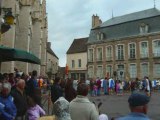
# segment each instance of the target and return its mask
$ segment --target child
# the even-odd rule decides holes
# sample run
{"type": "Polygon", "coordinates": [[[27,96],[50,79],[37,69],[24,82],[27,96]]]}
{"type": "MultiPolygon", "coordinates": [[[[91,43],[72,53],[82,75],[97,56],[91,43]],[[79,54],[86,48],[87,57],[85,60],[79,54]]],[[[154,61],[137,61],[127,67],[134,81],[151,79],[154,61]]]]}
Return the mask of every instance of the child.
{"type": "Polygon", "coordinates": [[[94,92],[94,96],[97,96],[98,88],[97,84],[96,86],[95,84],[93,87],[94,92]]]}
{"type": "Polygon", "coordinates": [[[27,98],[28,102],[29,109],[28,107],[27,113],[29,120],[38,120],[38,118],[44,115],[45,115],[45,111],[37,104],[36,104],[34,99],[28,96],[27,98]]]}

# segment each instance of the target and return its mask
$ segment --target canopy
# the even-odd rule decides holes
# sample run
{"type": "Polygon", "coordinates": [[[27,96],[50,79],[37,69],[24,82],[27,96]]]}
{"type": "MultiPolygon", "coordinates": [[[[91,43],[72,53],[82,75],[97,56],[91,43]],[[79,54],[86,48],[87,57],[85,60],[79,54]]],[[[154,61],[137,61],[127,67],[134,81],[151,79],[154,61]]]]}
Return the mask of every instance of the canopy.
{"type": "Polygon", "coordinates": [[[23,50],[13,48],[7,47],[1,45],[0,48],[0,62],[15,61],[20,61],[32,63],[36,64],[40,64],[40,59],[35,56],[35,55],[23,50]]]}

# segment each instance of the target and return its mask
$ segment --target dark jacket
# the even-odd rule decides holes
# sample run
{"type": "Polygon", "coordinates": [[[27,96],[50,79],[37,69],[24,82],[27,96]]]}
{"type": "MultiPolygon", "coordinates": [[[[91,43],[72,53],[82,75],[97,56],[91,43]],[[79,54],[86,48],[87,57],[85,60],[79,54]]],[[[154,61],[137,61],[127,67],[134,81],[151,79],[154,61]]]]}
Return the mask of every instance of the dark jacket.
{"type": "Polygon", "coordinates": [[[16,89],[14,89],[11,93],[12,97],[13,95],[14,101],[15,106],[16,104],[17,112],[17,116],[24,116],[27,110],[27,101],[26,94],[25,93],[21,94],[20,91],[19,91],[16,89]]]}
{"type": "Polygon", "coordinates": [[[63,96],[63,91],[59,84],[53,84],[51,87],[51,99],[53,103],[60,97],[63,96]]]}
{"type": "Polygon", "coordinates": [[[72,85],[69,85],[65,87],[65,99],[70,102],[71,101],[75,98],[77,94],[76,95],[76,90],[74,89],[72,85]]]}

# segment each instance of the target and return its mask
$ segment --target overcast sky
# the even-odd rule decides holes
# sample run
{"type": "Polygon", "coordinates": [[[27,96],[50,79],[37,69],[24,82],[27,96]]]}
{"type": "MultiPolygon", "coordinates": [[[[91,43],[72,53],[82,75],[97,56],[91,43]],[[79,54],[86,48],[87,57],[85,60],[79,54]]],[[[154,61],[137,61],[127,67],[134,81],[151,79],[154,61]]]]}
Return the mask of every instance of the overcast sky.
{"type": "MultiPolygon", "coordinates": [[[[66,53],[69,48],[71,44],[75,38],[88,37],[91,27],[91,18],[93,14],[97,14],[103,22],[104,22],[112,17],[112,9],[113,11],[113,16],[120,16],[122,15],[147,9],[155,7],[154,6],[154,0],[46,0],[47,2],[48,23],[48,41],[52,43],[52,49],[58,57],[59,59],[59,65],[63,68],[66,64],[66,53]]],[[[156,8],[160,9],[160,0],[156,0],[156,8]]]]}

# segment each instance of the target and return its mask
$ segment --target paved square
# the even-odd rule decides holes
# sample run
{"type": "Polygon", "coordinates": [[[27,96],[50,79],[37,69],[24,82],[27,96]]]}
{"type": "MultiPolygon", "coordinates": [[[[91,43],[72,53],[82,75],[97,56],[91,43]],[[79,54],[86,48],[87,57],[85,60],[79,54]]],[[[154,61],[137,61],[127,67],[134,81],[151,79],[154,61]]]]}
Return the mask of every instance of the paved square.
{"type": "MultiPolygon", "coordinates": [[[[100,108],[100,112],[103,113],[107,114],[110,118],[112,117],[116,117],[123,116],[129,113],[130,111],[128,105],[128,98],[130,94],[131,93],[125,93],[125,95],[121,96],[114,95],[104,96],[104,95],[96,97],[89,97],[91,101],[94,101],[97,106],[99,102],[102,102],[103,103],[101,107],[100,108]]],[[[149,107],[148,116],[153,120],[160,120],[160,93],[158,92],[154,92],[156,93],[152,93],[151,101],[149,103],[149,107]]]]}

